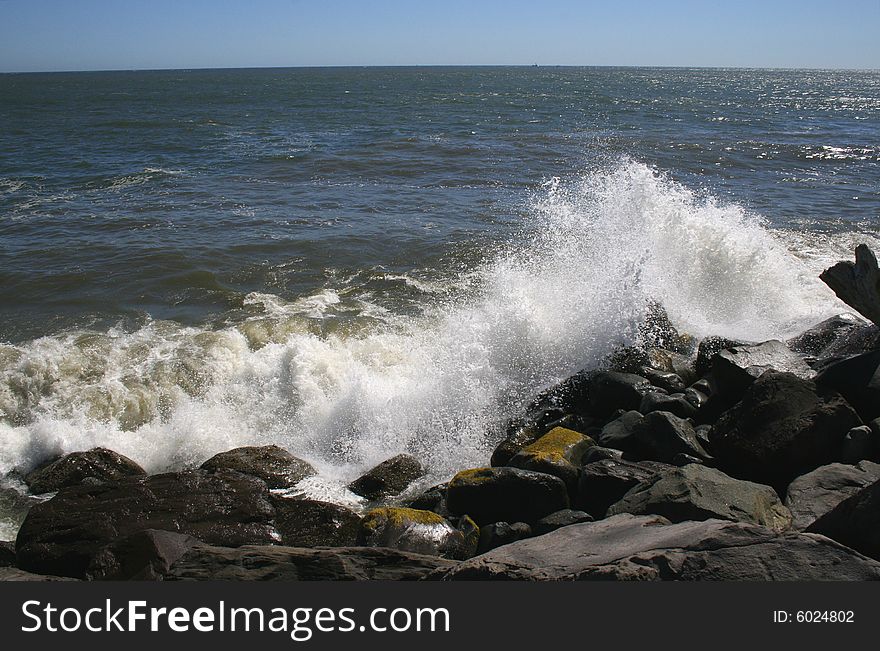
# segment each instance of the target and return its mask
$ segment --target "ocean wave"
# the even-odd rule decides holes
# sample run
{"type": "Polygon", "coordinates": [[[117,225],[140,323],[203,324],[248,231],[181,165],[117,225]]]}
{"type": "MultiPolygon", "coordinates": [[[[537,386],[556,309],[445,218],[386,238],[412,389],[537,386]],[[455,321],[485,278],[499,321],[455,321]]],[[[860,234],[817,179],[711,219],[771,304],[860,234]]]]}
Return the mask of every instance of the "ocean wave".
{"type": "Polygon", "coordinates": [[[439,294],[408,275],[387,279],[414,285],[425,308],[416,314],[393,314],[361,292],[350,296],[337,286],[290,302],[268,293],[248,294],[243,307],[254,312],[243,322],[212,330],[153,320],[134,331],[76,332],[0,347],[0,474],[27,469],[56,454],[103,445],[130,456],[152,471],[195,465],[218,451],[246,444],[277,443],[317,465],[321,479],[313,490],[331,491],[367,467],[401,451],[415,454],[430,468],[430,479],[442,479],[461,468],[484,463],[495,440],[497,423],[517,410],[538,391],[574,372],[597,364],[616,346],[633,341],[650,300],[660,301],[680,328],[697,336],[715,334],[758,340],[789,335],[841,309],[841,305],[816,278],[820,256],[798,257],[790,249],[804,246],[738,206],[697,195],[639,162],[626,161],[574,181],[551,180],[536,198],[520,237],[496,256],[448,283],[450,291],[439,294]],[[358,329],[314,327],[371,311],[375,312],[358,329]]]}

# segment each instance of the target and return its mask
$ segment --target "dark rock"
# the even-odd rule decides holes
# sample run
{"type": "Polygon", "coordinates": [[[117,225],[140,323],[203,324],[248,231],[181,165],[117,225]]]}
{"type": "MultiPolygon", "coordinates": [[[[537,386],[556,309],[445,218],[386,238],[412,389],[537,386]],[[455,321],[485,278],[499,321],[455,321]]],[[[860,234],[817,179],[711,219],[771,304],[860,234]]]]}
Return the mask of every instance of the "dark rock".
{"type": "Polygon", "coordinates": [[[818,357],[838,339],[865,325],[865,322],[850,314],[844,313],[825,320],[813,326],[799,335],[786,342],[789,348],[801,354],[818,357]]]}
{"type": "Polygon", "coordinates": [[[712,368],[714,357],[723,350],[739,346],[749,345],[749,342],[738,341],[720,337],[707,337],[700,341],[695,364],[695,370],[698,376],[705,376],[712,368]]]}
{"type": "MultiPolygon", "coordinates": [[[[12,532],[18,531],[28,512],[34,505],[43,502],[44,498],[22,493],[10,487],[0,487],[0,527],[7,531],[12,532]]],[[[11,538],[14,534],[10,533],[11,538]]]]}
{"type": "Polygon", "coordinates": [[[639,515],[660,515],[673,522],[714,519],[747,522],[764,526],[775,531],[784,531],[790,527],[792,519],[791,513],[782,504],[772,487],[734,479],[720,471],[697,464],[692,464],[654,475],[631,489],[606,511],[609,516],[624,513],[639,515]]]}
{"type": "Polygon", "coordinates": [[[534,530],[534,535],[542,535],[550,532],[562,527],[585,522],[590,522],[594,520],[593,516],[583,511],[569,509],[565,509],[551,514],[542,518],[536,522],[534,530]]]}
{"type": "Polygon", "coordinates": [[[9,581],[14,582],[54,581],[75,581],[76,579],[65,577],[46,575],[41,575],[32,573],[13,567],[0,567],[0,582],[9,581]]]}
{"type": "Polygon", "coordinates": [[[424,475],[424,470],[420,462],[412,456],[405,454],[400,454],[379,464],[348,485],[349,490],[370,500],[376,500],[401,493],[414,481],[424,475]]]}
{"type": "Polygon", "coordinates": [[[840,459],[843,463],[854,464],[864,460],[868,460],[875,457],[878,448],[875,436],[869,426],[863,425],[850,430],[844,438],[842,446],[840,459]]]}
{"type": "Polygon", "coordinates": [[[874,559],[880,559],[880,479],[845,499],[828,512],[820,517],[806,529],[806,532],[824,535],[874,559]]]}
{"type": "Polygon", "coordinates": [[[650,462],[642,462],[638,463],[620,460],[602,460],[585,465],[582,470],[575,506],[596,518],[603,518],[611,505],[619,500],[633,487],[663,471],[671,469],[669,465],[650,462]]]}
{"type": "Polygon", "coordinates": [[[382,507],[370,511],[364,516],[358,538],[358,544],[371,547],[387,547],[415,553],[458,559],[468,558],[476,553],[480,534],[477,525],[469,526],[466,532],[459,531],[444,518],[432,512],[399,507],[382,507]]]}
{"type": "Polygon", "coordinates": [[[94,580],[157,580],[166,574],[174,562],[181,558],[191,547],[203,543],[191,536],[167,531],[148,529],[114,541],[105,547],[92,557],[87,577],[94,580]]]}
{"type": "Polygon", "coordinates": [[[639,411],[632,410],[624,413],[608,423],[601,431],[599,437],[599,444],[604,447],[620,450],[625,453],[635,453],[638,449],[638,443],[635,434],[636,427],[645,419],[639,411]]]}
{"type": "Polygon", "coordinates": [[[298,458],[287,451],[275,445],[258,447],[242,447],[218,454],[203,463],[201,469],[212,472],[222,469],[232,470],[261,479],[271,488],[288,488],[305,478],[317,473],[309,463],[298,458]]]}
{"type": "Polygon", "coordinates": [[[549,514],[569,507],[569,500],[565,483],[557,477],[543,473],[507,467],[470,469],[458,473],[449,481],[447,499],[449,510],[455,514],[468,515],[478,524],[490,523],[503,521],[510,522],[522,521],[532,523],[549,514]]]}
{"type": "Polygon", "coordinates": [[[712,375],[715,381],[716,391],[738,397],[750,386],[752,382],[766,371],[771,369],[781,372],[787,372],[808,380],[815,374],[800,356],[792,351],[781,341],[771,340],[759,344],[733,347],[722,350],[712,358],[712,375]]]}
{"type": "Polygon", "coordinates": [[[335,546],[339,547],[356,545],[362,517],[352,510],[335,504],[309,499],[273,497],[273,503],[276,509],[274,524],[281,537],[283,545],[299,547],[335,546]]]}
{"type": "Polygon", "coordinates": [[[600,371],[593,374],[590,379],[588,391],[590,413],[598,417],[607,417],[618,409],[631,410],[637,410],[641,403],[643,395],[652,389],[650,382],[645,378],[629,373],[623,373],[611,371],[600,371]]]}
{"type": "Polygon", "coordinates": [[[693,406],[695,410],[699,410],[701,408],[709,401],[709,396],[692,387],[690,387],[684,390],[683,396],[685,400],[693,406]]]}
{"type": "Polygon", "coordinates": [[[531,537],[533,533],[531,528],[528,524],[520,522],[510,524],[506,522],[498,522],[486,525],[480,528],[480,539],[477,553],[481,554],[501,546],[526,538],[531,537]]]}
{"type": "Polygon", "coordinates": [[[510,460],[524,447],[539,439],[543,433],[543,429],[533,425],[524,425],[515,429],[504,439],[497,445],[490,459],[490,465],[496,467],[507,466],[510,460]]]}
{"type": "Polygon", "coordinates": [[[405,505],[413,509],[431,511],[445,517],[450,515],[446,502],[447,484],[443,483],[432,487],[405,505]]]}
{"type": "Polygon", "coordinates": [[[419,580],[431,572],[453,567],[456,563],[439,557],[411,553],[387,548],[353,547],[308,549],[280,546],[245,546],[234,548],[201,545],[192,548],[174,564],[165,576],[164,580],[264,581],[271,580],[287,581],[300,580],[316,581],[403,580],[419,580]]]}
{"type": "Polygon", "coordinates": [[[670,464],[677,467],[682,467],[693,464],[705,465],[705,460],[683,453],[678,453],[671,459],[670,464]]]}
{"type": "MultiPolygon", "coordinates": [[[[679,353],[661,348],[654,347],[647,350],[649,368],[659,372],[672,373],[680,377],[685,385],[691,384],[697,380],[698,376],[695,367],[695,361],[692,356],[679,353]]],[[[637,372],[640,376],[644,373],[637,372]]]]}
{"type": "Polygon", "coordinates": [[[14,542],[0,541],[0,567],[7,567],[15,565],[15,547],[14,542]]]}
{"type": "Polygon", "coordinates": [[[686,418],[693,417],[696,413],[697,409],[681,393],[669,395],[653,392],[645,394],[640,405],[639,410],[642,414],[647,414],[654,411],[663,411],[671,413],[681,418],[686,418]]]}
{"type": "Polygon", "coordinates": [[[844,547],[822,536],[795,533],[779,534],[758,525],[717,520],[671,524],[660,516],[635,516],[624,514],[596,522],[571,525],[542,536],[509,544],[449,568],[432,573],[429,578],[444,580],[510,579],[525,580],[745,580],[758,581],[781,580],[880,580],[880,563],[844,547]]]}
{"type": "Polygon", "coordinates": [[[608,448],[595,445],[589,448],[584,456],[583,461],[583,465],[606,459],[620,459],[622,456],[622,451],[612,448],[608,448]]]}
{"type": "Polygon", "coordinates": [[[880,480],[880,464],[864,461],[856,465],[836,463],[823,466],[794,480],[788,487],[785,504],[792,514],[793,518],[792,528],[803,531],[819,518],[829,512],[841,502],[876,481],[880,480]]]}
{"type": "Polygon", "coordinates": [[[820,277],[835,293],[841,300],[874,323],[880,326],[880,269],[875,255],[867,245],[861,244],[855,248],[855,262],[843,261],[836,264],[821,273],[820,277]]]}
{"type": "Polygon", "coordinates": [[[576,492],[581,463],[586,451],[595,444],[592,439],[576,431],[560,427],[556,427],[536,441],[520,450],[509,462],[509,466],[549,474],[562,479],[568,488],[570,495],[576,492]]]}
{"type": "Polygon", "coordinates": [[[146,474],[140,466],[129,458],[104,448],[96,448],[86,451],[74,452],[26,474],[25,481],[33,493],[46,493],[56,491],[64,487],[82,484],[87,478],[94,478],[101,482],[116,481],[129,476],[142,476],[146,474]]]}
{"type": "Polygon", "coordinates": [[[86,578],[93,558],[100,550],[113,541],[147,529],[157,529],[187,534],[209,543],[232,546],[254,543],[275,543],[281,538],[272,524],[275,513],[265,481],[225,469],[210,473],[203,470],[185,472],[127,478],[116,483],[97,486],[79,486],[63,488],[54,498],[32,507],[19,531],[16,543],[18,566],[29,571],[86,578]]]}
{"type": "Polygon", "coordinates": [[[880,350],[837,361],[826,367],[816,378],[816,384],[820,387],[839,392],[855,409],[866,423],[880,416],[880,350]]]}
{"type": "Polygon", "coordinates": [[[812,365],[815,370],[820,371],[830,364],[842,359],[874,351],[880,349],[880,326],[871,324],[857,327],[847,331],[841,331],[840,336],[821,352],[820,356],[812,365]]]}
{"type": "Polygon", "coordinates": [[[644,321],[640,326],[637,337],[641,346],[648,347],[657,347],[671,350],[680,353],[690,352],[694,344],[693,338],[688,335],[681,334],[673,324],[664,308],[658,302],[650,301],[648,307],[644,321]]]}
{"type": "Polygon", "coordinates": [[[677,455],[682,454],[705,460],[711,458],[697,439],[695,430],[689,422],[670,413],[662,411],[655,411],[648,414],[631,429],[635,440],[629,452],[632,458],[652,460],[670,463],[677,455]]]}
{"type": "Polygon", "coordinates": [[[767,371],[747,391],[741,403],[724,413],[710,433],[711,448],[719,467],[733,476],[771,485],[781,494],[792,479],[817,467],[838,460],[842,442],[847,432],[861,423],[857,414],[838,393],[818,392],[814,383],[787,373],[767,371]]]}
{"type": "Polygon", "coordinates": [[[685,391],[686,385],[680,376],[672,372],[661,371],[648,367],[642,367],[636,372],[650,381],[653,386],[661,388],[670,393],[680,393],[685,391]]]}

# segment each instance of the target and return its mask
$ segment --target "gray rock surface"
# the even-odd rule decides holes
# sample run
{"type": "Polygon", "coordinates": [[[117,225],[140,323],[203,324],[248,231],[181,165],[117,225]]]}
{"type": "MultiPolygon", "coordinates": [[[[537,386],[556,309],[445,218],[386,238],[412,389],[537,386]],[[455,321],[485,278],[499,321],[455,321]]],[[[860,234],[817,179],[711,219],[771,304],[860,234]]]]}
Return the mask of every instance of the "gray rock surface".
{"type": "Polygon", "coordinates": [[[839,503],[880,479],[880,464],[864,461],[856,465],[837,463],[822,466],[794,480],[788,487],[785,502],[793,517],[792,528],[803,531],[820,517],[836,507],[839,503]]]}
{"type": "Polygon", "coordinates": [[[317,473],[310,463],[296,457],[289,452],[275,445],[257,447],[242,447],[220,453],[204,462],[201,468],[210,472],[222,469],[232,470],[259,478],[271,488],[288,488],[305,478],[317,473]]]}
{"type": "Polygon", "coordinates": [[[57,491],[63,487],[81,485],[88,478],[99,482],[114,481],[131,476],[142,476],[146,474],[142,467],[129,458],[104,448],[95,448],[87,451],[73,452],[28,473],[25,480],[32,492],[37,494],[57,491]]]}

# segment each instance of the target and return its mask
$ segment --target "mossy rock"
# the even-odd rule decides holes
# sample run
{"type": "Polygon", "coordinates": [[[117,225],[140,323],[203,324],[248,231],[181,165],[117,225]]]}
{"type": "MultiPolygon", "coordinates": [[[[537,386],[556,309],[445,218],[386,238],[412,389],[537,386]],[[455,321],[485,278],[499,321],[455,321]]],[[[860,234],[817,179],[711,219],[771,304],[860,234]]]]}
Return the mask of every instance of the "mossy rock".
{"type": "Polygon", "coordinates": [[[451,513],[470,516],[479,525],[497,522],[525,522],[530,524],[549,514],[569,507],[568,492],[565,483],[558,477],[544,473],[510,467],[485,467],[461,471],[450,480],[447,490],[447,505],[451,513]]]}
{"type": "Polygon", "coordinates": [[[570,496],[576,493],[581,464],[584,456],[588,449],[595,444],[593,439],[573,430],[561,427],[556,427],[536,441],[526,446],[511,459],[509,466],[546,473],[557,477],[566,483],[570,496]]]}
{"type": "Polygon", "coordinates": [[[462,560],[475,554],[479,538],[479,527],[469,518],[462,519],[463,530],[459,530],[443,517],[433,512],[403,507],[380,507],[369,511],[362,520],[358,537],[358,544],[374,547],[390,547],[398,550],[462,560]]]}

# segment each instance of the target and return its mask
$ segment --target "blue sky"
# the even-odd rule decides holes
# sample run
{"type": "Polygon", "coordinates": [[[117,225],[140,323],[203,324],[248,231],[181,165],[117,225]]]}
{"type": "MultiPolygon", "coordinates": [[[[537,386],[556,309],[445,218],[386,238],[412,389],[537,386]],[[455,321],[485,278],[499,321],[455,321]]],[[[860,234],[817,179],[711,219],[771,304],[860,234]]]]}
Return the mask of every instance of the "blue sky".
{"type": "Polygon", "coordinates": [[[0,72],[22,71],[336,65],[516,64],[880,68],[880,0],[653,0],[533,0],[525,3],[518,0],[409,0],[322,0],[0,0],[0,72]]]}

